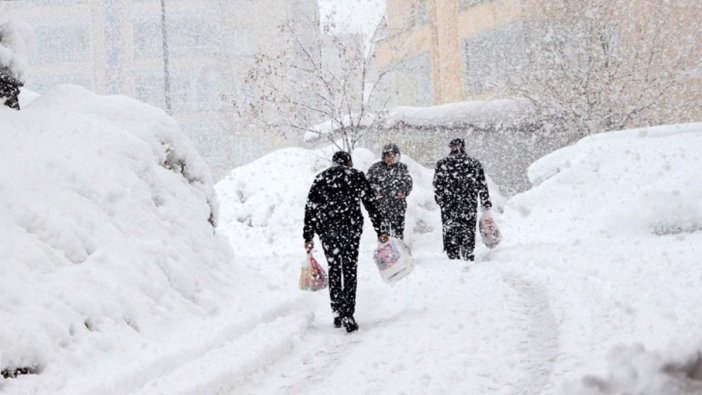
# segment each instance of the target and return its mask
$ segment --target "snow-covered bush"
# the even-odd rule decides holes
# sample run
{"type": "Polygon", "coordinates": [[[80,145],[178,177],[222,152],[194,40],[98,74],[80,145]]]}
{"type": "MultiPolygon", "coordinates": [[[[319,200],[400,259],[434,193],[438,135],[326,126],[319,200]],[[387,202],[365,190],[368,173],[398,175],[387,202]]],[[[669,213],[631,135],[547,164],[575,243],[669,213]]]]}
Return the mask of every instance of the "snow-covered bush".
{"type": "Polygon", "coordinates": [[[20,113],[0,107],[0,226],[0,323],[0,369],[11,375],[26,369],[39,376],[0,381],[0,391],[77,393],[63,388],[73,378],[84,377],[80,385],[90,386],[96,369],[114,370],[104,359],[126,362],[135,351],[189,319],[207,316],[217,310],[233,279],[230,247],[214,231],[212,224],[216,217],[216,202],[209,169],[173,119],[158,109],[122,96],[101,97],[75,86],[59,86],[40,97],[20,113]]]}

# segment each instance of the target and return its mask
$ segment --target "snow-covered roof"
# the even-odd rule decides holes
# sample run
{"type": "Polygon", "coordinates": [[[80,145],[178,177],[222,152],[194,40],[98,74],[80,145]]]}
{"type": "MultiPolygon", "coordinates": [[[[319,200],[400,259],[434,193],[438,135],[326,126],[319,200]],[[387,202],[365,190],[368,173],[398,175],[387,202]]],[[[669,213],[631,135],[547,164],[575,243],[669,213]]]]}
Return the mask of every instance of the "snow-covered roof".
{"type": "Polygon", "coordinates": [[[435,126],[485,125],[502,124],[520,124],[529,112],[531,106],[527,99],[497,99],[486,101],[466,101],[426,107],[418,107],[402,106],[393,108],[389,113],[385,125],[387,129],[401,125],[408,125],[420,127],[435,126]]]}
{"type": "MultiPolygon", "coordinates": [[[[533,107],[527,99],[521,98],[507,98],[484,101],[466,101],[426,107],[400,106],[390,109],[383,124],[384,129],[390,129],[403,126],[410,126],[422,128],[434,126],[451,127],[475,127],[489,129],[498,125],[502,127],[516,127],[523,124],[533,107]]],[[[304,138],[305,142],[313,142],[335,130],[340,129],[338,121],[328,120],[312,127],[313,131],[306,132],[304,138]]],[[[360,124],[365,127],[370,127],[379,115],[367,112],[360,124]]],[[[348,115],[344,120],[344,124],[350,124],[348,115]]]]}

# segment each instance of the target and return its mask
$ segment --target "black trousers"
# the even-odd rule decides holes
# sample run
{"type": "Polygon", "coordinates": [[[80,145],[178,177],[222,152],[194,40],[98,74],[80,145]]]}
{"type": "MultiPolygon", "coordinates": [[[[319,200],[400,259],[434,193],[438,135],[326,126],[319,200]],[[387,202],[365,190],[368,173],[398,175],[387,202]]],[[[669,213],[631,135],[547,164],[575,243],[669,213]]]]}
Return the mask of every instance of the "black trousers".
{"type": "Polygon", "coordinates": [[[391,236],[400,239],[404,238],[405,219],[406,209],[406,204],[401,204],[396,201],[390,203],[386,201],[379,206],[384,219],[382,230],[386,232],[391,236]]]}
{"type": "Polygon", "coordinates": [[[473,217],[472,219],[459,221],[447,221],[443,223],[443,240],[444,250],[447,254],[449,259],[455,259],[474,260],[474,254],[476,231],[476,221],[473,217]]]}
{"type": "Polygon", "coordinates": [[[328,264],[329,288],[332,312],[337,316],[352,316],[355,312],[355,305],[357,282],[357,264],[360,239],[360,231],[355,232],[342,232],[335,234],[328,234],[321,238],[322,245],[328,264]]]}
{"type": "Polygon", "coordinates": [[[388,215],[387,219],[388,229],[388,234],[393,237],[400,239],[404,239],[405,214],[403,211],[403,213],[392,215],[388,215]]]}

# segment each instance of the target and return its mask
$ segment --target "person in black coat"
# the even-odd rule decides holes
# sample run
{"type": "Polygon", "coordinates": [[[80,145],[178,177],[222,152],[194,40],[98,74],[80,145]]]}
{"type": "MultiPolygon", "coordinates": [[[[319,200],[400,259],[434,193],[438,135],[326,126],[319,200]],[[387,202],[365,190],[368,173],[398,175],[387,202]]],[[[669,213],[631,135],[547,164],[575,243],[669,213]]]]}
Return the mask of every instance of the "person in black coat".
{"type": "Polygon", "coordinates": [[[399,147],[395,144],[387,144],[383,149],[381,157],[382,160],[373,164],[366,174],[378,201],[379,208],[387,222],[386,225],[391,236],[403,239],[404,233],[405,215],[407,208],[406,198],[410,194],[413,184],[413,180],[405,163],[400,163],[400,152],[399,147]]]}
{"type": "Polygon", "coordinates": [[[314,248],[313,239],[315,232],[319,235],[329,267],[329,287],[332,311],[334,315],[334,327],[344,326],[347,332],[357,331],[358,326],[354,318],[355,306],[358,251],[364,221],[360,206],[361,201],[368,212],[375,230],[381,243],[387,241],[388,235],[380,229],[383,219],[377,207],[371,186],[363,173],[353,168],[352,156],[348,152],[338,151],[333,156],[333,166],[317,175],[310,189],[305,208],[303,234],[305,249],[308,253],[314,248]]]}
{"type": "Polygon", "coordinates": [[[465,142],[461,139],[454,139],[449,143],[450,151],[449,156],[439,161],[436,166],[433,183],[435,190],[435,199],[441,210],[443,229],[443,242],[444,250],[450,259],[474,260],[475,234],[477,219],[478,198],[480,198],[484,210],[489,210],[492,206],[483,167],[479,161],[468,156],[465,151],[465,142]]]}

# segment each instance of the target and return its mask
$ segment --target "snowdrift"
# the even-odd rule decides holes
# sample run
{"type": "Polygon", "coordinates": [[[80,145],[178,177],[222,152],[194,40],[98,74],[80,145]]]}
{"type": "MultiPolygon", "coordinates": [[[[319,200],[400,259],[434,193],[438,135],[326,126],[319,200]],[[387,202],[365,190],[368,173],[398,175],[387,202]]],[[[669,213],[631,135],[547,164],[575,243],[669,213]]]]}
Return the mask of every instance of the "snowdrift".
{"type": "MultiPolygon", "coordinates": [[[[172,119],[160,110],[125,97],[101,97],[75,86],[59,86],[18,112],[0,106],[0,157],[4,158],[0,171],[0,273],[0,369],[8,376],[28,371],[32,374],[6,380],[0,379],[0,392],[17,393],[100,393],[89,389],[126,369],[139,350],[156,342],[184,321],[213,314],[232,283],[231,247],[213,232],[218,210],[208,167],[172,119]]],[[[105,393],[130,392],[111,389],[105,393]]]]}
{"type": "Polygon", "coordinates": [[[587,373],[562,392],[569,394],[675,394],[702,393],[699,357],[701,351],[702,304],[698,303],[702,290],[702,204],[699,199],[702,194],[702,124],[697,123],[613,132],[592,136],[540,159],[529,168],[529,177],[536,187],[511,199],[506,206],[502,221],[508,241],[493,257],[496,262],[520,261],[520,272],[548,289],[554,314],[560,324],[560,356],[555,365],[556,373],[578,371],[587,373]],[[606,358],[610,364],[609,374],[592,373],[601,371],[606,358]]]}

